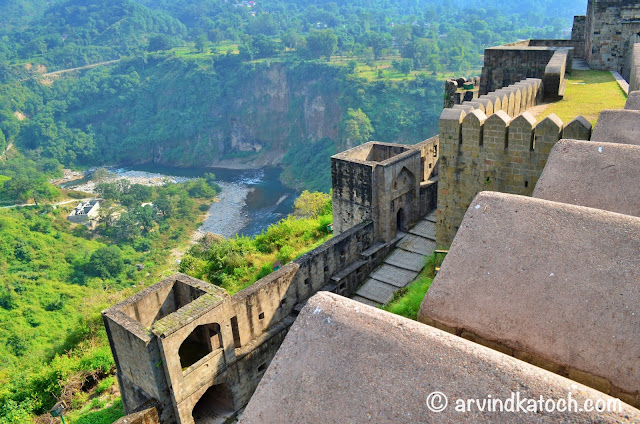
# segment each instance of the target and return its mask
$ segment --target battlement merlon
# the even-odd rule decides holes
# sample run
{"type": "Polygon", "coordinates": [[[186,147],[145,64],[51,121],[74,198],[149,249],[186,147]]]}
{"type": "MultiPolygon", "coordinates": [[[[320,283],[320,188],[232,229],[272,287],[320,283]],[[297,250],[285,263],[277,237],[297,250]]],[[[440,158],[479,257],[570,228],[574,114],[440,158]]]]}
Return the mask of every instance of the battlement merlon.
{"type": "Polygon", "coordinates": [[[450,246],[466,211],[478,192],[489,190],[530,196],[552,149],[561,138],[568,138],[589,140],[592,132],[591,124],[583,117],[578,117],[566,125],[554,113],[538,122],[526,111],[513,119],[501,109],[488,117],[479,109],[474,109],[467,113],[462,109],[444,109],[440,118],[440,137],[441,155],[439,164],[438,201],[438,212],[436,226],[437,247],[446,248],[450,246]]]}

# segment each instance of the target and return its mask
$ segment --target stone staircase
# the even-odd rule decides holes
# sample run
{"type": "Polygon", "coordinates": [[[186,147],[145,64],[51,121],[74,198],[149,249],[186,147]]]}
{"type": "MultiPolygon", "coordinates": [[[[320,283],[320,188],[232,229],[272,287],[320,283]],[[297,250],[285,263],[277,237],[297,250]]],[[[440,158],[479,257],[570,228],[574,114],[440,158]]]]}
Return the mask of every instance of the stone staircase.
{"type": "Polygon", "coordinates": [[[385,304],[391,300],[396,291],[406,286],[416,278],[420,271],[424,268],[427,257],[432,254],[435,249],[435,210],[414,225],[407,233],[398,233],[401,238],[394,250],[386,257],[381,266],[374,270],[362,286],[358,289],[353,297],[354,300],[376,307],[385,304]]]}
{"type": "Polygon", "coordinates": [[[588,64],[584,59],[573,58],[572,65],[572,70],[576,70],[587,71],[591,69],[588,64]]]}

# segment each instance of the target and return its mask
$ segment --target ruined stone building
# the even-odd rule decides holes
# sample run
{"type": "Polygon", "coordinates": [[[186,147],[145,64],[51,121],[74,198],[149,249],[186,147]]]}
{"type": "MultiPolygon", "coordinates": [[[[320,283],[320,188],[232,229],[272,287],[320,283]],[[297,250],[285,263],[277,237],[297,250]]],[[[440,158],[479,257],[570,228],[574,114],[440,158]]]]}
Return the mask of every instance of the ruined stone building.
{"type": "Polygon", "coordinates": [[[371,142],[334,156],[332,160],[332,172],[335,236],[321,246],[286,265],[233,296],[217,286],[180,274],[167,278],[102,313],[116,364],[118,380],[126,413],[133,414],[128,419],[149,419],[157,414],[159,423],[200,424],[223,423],[245,406],[306,300],[321,289],[345,296],[351,295],[394,248],[398,242],[398,232],[406,229],[436,206],[438,141],[436,137],[412,146],[371,142]]]}
{"type": "Polygon", "coordinates": [[[367,143],[334,156],[331,160],[333,189],[332,203],[333,207],[334,231],[341,233],[364,221],[370,220],[376,223],[374,237],[388,243],[394,239],[398,231],[404,231],[416,221],[434,208],[435,191],[436,185],[434,179],[437,175],[438,141],[436,137],[414,146],[374,142],[367,143]]]}

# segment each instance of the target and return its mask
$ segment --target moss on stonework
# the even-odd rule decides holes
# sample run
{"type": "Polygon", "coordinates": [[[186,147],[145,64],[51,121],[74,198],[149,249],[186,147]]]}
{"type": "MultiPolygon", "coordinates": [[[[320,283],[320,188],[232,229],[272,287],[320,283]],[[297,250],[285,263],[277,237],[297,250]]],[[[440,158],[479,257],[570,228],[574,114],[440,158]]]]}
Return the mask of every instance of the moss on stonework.
{"type": "Polygon", "coordinates": [[[159,320],[152,325],[151,330],[156,336],[165,336],[174,332],[188,323],[196,319],[212,309],[218,304],[222,302],[225,297],[209,293],[202,296],[171,314],[159,320]]]}

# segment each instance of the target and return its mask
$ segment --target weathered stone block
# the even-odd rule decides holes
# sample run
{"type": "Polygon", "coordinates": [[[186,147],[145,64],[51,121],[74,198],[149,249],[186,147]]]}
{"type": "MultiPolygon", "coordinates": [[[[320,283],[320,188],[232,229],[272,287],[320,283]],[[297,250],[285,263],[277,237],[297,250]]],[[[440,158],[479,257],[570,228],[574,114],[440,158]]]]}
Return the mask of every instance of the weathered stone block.
{"type": "Polygon", "coordinates": [[[581,379],[601,390],[608,391],[607,382],[634,396],[640,390],[640,369],[637,356],[640,346],[640,328],[637,324],[640,313],[640,291],[636,280],[640,270],[637,253],[640,248],[640,218],[579,206],[507,194],[483,192],[471,203],[445,261],[425,297],[419,315],[451,327],[460,329],[554,363],[571,371],[574,378],[581,378],[580,372],[597,377],[581,379]],[[602,310],[607,310],[607,320],[602,319],[602,310]]]}
{"type": "Polygon", "coordinates": [[[631,91],[628,96],[625,107],[626,110],[640,110],[640,91],[631,91]]]}
{"type": "Polygon", "coordinates": [[[589,140],[591,138],[592,124],[582,116],[578,116],[569,123],[564,129],[563,133],[563,137],[569,139],[585,140],[589,140]]]}
{"type": "Polygon", "coordinates": [[[598,121],[592,133],[591,140],[594,141],[640,145],[640,111],[630,110],[603,110],[600,114],[598,121]]]}
{"type": "Polygon", "coordinates": [[[562,136],[563,127],[563,123],[557,115],[552,114],[536,125],[534,147],[535,152],[542,154],[545,158],[549,154],[555,145],[562,136]]]}
{"type": "Polygon", "coordinates": [[[439,423],[470,422],[497,422],[528,423],[534,421],[549,423],[582,422],[635,422],[640,418],[640,412],[626,405],[614,411],[592,412],[570,410],[545,414],[519,414],[482,411],[471,407],[462,420],[450,397],[449,407],[437,413],[429,410],[426,400],[433,390],[443,390],[445,395],[454,395],[458,399],[485,399],[488,393],[496,399],[507,399],[517,388],[524,399],[562,399],[571,394],[577,405],[583,405],[588,399],[598,405],[611,403],[614,399],[597,391],[517,360],[511,357],[447,333],[332,294],[323,293],[312,298],[302,311],[240,420],[240,424],[339,422],[360,422],[364,419],[382,423],[429,422],[439,423]],[[421,372],[405,372],[416,369],[421,372]]]}

